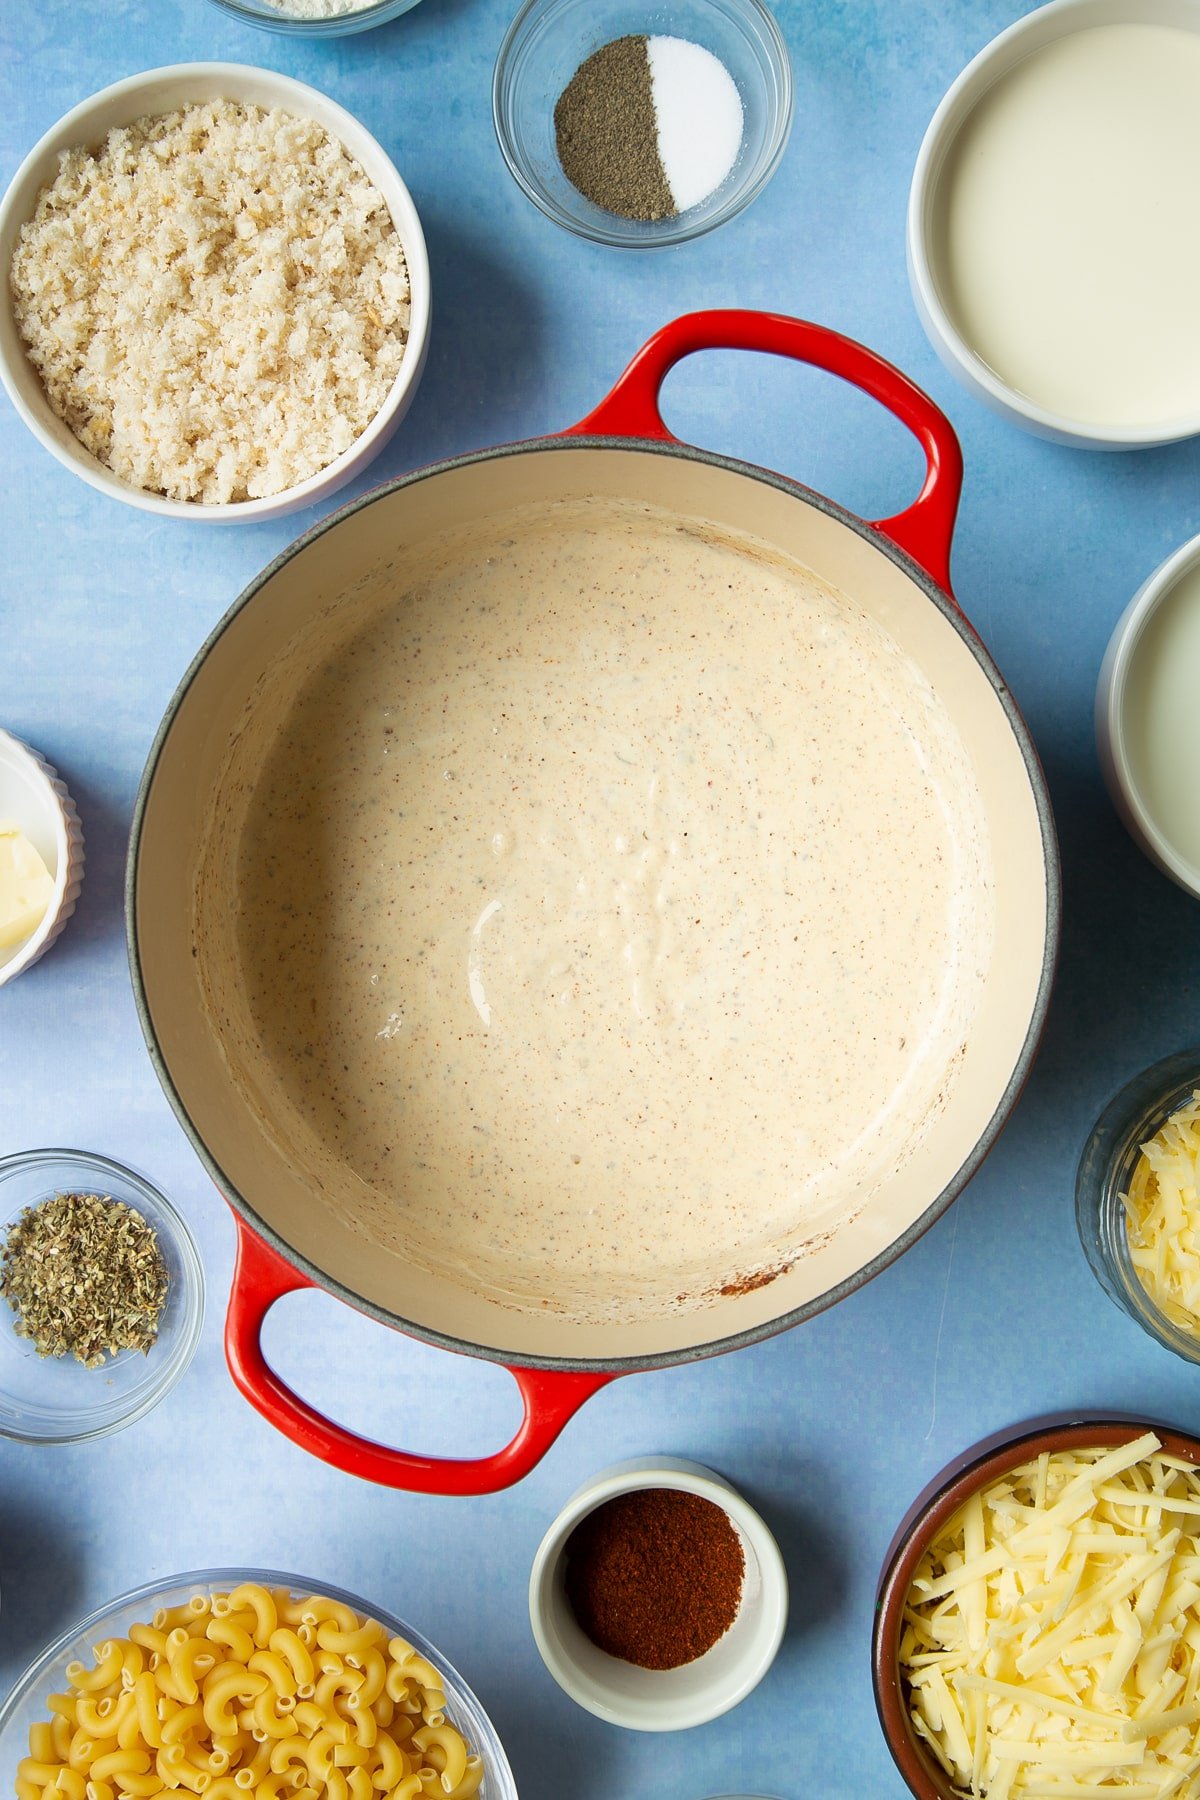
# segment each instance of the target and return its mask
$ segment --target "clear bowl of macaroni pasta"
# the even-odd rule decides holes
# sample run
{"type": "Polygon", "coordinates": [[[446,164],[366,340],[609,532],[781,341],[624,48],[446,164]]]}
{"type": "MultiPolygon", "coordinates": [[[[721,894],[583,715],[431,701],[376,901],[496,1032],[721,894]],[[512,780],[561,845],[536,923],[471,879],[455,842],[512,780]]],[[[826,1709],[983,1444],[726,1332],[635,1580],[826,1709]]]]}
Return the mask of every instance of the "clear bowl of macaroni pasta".
{"type": "Polygon", "coordinates": [[[187,1800],[424,1800],[517,1800],[516,1786],[502,1746],[482,1706],[451,1665],[411,1625],[339,1588],[289,1573],[218,1568],[181,1575],[136,1589],[94,1612],[57,1639],[22,1676],[0,1710],[0,1790],[21,1800],[135,1800],[167,1790],[187,1800]]]}

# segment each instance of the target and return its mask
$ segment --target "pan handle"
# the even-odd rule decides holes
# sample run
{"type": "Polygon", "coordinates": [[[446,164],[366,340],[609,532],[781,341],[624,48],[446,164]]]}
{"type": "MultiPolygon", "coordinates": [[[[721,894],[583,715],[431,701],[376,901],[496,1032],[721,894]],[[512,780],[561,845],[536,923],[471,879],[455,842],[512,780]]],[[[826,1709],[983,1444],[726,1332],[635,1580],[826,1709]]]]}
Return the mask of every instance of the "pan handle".
{"type": "Polygon", "coordinates": [[[510,1367],[523,1401],[523,1418],[514,1439],[495,1455],[473,1460],[439,1459],[388,1448],[337,1426],[295,1394],[267,1364],[261,1349],[261,1327],[272,1304],[287,1293],[318,1285],[291,1265],[236,1215],[237,1254],[225,1330],[226,1356],[233,1379],[245,1398],[272,1424],[305,1451],[351,1475],[412,1492],[462,1496],[492,1493],[519,1481],[535,1467],[582,1404],[613,1377],[608,1371],[551,1371],[510,1367]]]}
{"type": "Polygon", "coordinates": [[[949,567],[953,531],[962,485],[962,455],[953,427],[933,401],[898,369],[856,341],[814,323],[782,315],[743,310],[710,310],[684,315],[658,331],[635,356],[604,400],[586,418],[562,435],[614,435],[676,442],[659,413],[659,392],[670,369],[685,356],[707,349],[743,349],[777,354],[819,367],[852,383],[892,412],[916,436],[926,456],[926,477],[916,501],[897,514],[872,525],[914,560],[951,599],[949,567]]]}

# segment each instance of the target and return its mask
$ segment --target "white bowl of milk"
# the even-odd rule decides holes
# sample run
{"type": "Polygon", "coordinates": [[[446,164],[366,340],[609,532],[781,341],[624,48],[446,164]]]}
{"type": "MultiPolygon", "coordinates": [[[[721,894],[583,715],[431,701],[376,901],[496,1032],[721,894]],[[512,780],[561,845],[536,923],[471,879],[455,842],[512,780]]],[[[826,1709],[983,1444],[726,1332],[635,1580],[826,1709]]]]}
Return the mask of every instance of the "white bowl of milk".
{"type": "Polygon", "coordinates": [[[1122,449],[1169,442],[1200,432],[1200,338],[1195,311],[1200,285],[1200,234],[1190,228],[1200,187],[1200,0],[1053,0],[1000,33],[965,69],[938,107],[920,149],[910,194],[906,242],[912,291],[924,327],[943,362],[979,399],[1026,429],[1060,442],[1091,448],[1122,449]]]}
{"type": "Polygon", "coordinates": [[[1135,841],[1160,868],[1188,892],[1200,897],[1200,538],[1194,536],[1155,571],[1127,606],[1108,643],[1098,682],[1095,712],[1097,742],[1103,773],[1115,805],[1135,841]]]}

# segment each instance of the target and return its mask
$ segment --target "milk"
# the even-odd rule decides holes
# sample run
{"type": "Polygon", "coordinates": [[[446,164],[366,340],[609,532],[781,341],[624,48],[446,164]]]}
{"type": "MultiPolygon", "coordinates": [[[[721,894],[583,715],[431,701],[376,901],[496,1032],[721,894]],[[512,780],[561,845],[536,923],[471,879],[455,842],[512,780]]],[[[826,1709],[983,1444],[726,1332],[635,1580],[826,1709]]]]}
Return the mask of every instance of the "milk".
{"type": "Polygon", "coordinates": [[[1079,30],[1035,50],[997,82],[973,110],[951,147],[941,178],[941,241],[937,247],[942,300],[960,333],[998,377],[1044,409],[1075,421],[1123,428],[1168,423],[1200,414],[1200,32],[1152,24],[1119,24],[1079,30]]]}
{"type": "Polygon", "coordinates": [[[1157,605],[1142,631],[1133,650],[1124,695],[1125,745],[1134,789],[1146,812],[1168,843],[1195,870],[1200,871],[1200,565],[1186,572],[1157,605]]]}

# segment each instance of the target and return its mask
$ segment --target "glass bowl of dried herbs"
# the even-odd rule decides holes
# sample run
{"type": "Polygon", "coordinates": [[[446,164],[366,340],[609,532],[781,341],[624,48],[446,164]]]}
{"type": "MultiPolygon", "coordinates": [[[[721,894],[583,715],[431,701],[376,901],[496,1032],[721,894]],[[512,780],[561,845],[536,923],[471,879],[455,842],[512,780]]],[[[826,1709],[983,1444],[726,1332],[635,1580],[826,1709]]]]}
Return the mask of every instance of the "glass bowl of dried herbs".
{"type": "Polygon", "coordinates": [[[687,242],[734,218],[763,190],[779,165],[788,140],[793,114],[793,82],[787,47],[773,13],[761,0],[535,0],[526,0],[504,36],[493,75],[493,118],[501,153],[520,188],[550,219],[579,236],[618,248],[641,249],[687,242]]]}
{"type": "Polygon", "coordinates": [[[203,1318],[204,1286],[200,1257],[189,1228],[171,1203],[141,1175],[102,1156],[65,1149],[39,1149],[0,1159],[0,1435],[31,1443],[77,1443],[115,1431],[147,1413],[181,1376],[197,1346],[203,1318]]]}

